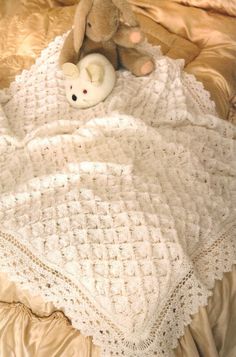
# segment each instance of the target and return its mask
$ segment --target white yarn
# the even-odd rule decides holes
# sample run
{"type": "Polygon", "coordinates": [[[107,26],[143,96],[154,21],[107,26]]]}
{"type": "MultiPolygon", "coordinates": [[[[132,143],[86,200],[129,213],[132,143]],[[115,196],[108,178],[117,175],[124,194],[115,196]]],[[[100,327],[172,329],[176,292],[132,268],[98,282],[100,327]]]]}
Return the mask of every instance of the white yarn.
{"type": "Polygon", "coordinates": [[[199,306],[207,304],[215,279],[221,279],[224,272],[230,270],[236,256],[235,239],[235,127],[217,117],[209,95],[193,77],[182,72],[182,61],[175,61],[161,55],[158,49],[146,46],[156,57],[156,71],[146,78],[136,78],[126,71],[121,71],[114,91],[105,102],[86,110],[78,110],[69,106],[65,97],[63,75],[57,66],[58,56],[64,37],[59,37],[46,49],[29,71],[24,71],[1,97],[10,99],[3,103],[0,118],[0,220],[1,224],[0,245],[0,270],[8,273],[10,278],[36,294],[42,295],[46,301],[52,301],[57,308],[63,308],[73,325],[85,335],[93,335],[94,342],[100,346],[103,356],[136,357],[171,356],[178,339],[184,332],[184,326],[191,322],[190,315],[198,311],[199,306]]]}

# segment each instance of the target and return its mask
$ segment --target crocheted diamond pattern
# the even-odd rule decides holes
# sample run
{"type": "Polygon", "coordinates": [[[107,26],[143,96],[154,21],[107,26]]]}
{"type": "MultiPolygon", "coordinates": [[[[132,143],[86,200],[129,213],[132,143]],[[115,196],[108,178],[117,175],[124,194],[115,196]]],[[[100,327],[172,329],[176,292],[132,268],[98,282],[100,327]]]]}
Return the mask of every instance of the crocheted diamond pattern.
{"type": "Polygon", "coordinates": [[[235,260],[235,130],[234,126],[218,118],[209,95],[195,78],[183,73],[183,61],[175,61],[161,55],[158,49],[145,45],[145,49],[155,56],[156,69],[149,77],[137,78],[122,69],[118,74],[117,86],[106,101],[90,109],[78,110],[70,107],[66,100],[63,75],[57,64],[64,37],[59,37],[46,49],[29,71],[24,71],[8,89],[1,93],[2,105],[0,116],[0,212],[1,231],[0,238],[0,270],[8,273],[10,278],[64,310],[74,326],[87,335],[92,335],[103,356],[147,357],[170,356],[179,336],[183,334],[184,326],[191,321],[190,316],[202,305],[206,304],[216,278],[221,278],[224,271],[228,271],[235,260]]]}

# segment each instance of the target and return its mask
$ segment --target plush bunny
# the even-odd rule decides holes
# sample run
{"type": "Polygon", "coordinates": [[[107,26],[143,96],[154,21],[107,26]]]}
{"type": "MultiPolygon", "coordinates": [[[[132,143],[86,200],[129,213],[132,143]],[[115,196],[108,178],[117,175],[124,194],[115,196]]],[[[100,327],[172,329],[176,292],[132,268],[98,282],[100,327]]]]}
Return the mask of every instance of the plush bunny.
{"type": "Polygon", "coordinates": [[[65,84],[67,101],[74,107],[83,109],[91,107],[101,102],[111,93],[116,81],[116,74],[112,65],[107,58],[100,54],[89,54],[79,61],[77,65],[70,63],[66,63],[62,65],[63,72],[66,78],[65,84]]]}
{"type": "Polygon", "coordinates": [[[67,62],[76,64],[81,58],[90,53],[99,53],[104,55],[113,65],[116,70],[121,65],[137,76],[141,76],[146,75],[153,71],[154,67],[154,63],[151,57],[139,51],[136,46],[142,42],[144,37],[140,29],[130,6],[125,0],[80,0],[76,10],[74,21],[74,28],[69,34],[66,39],[60,55],[60,66],[67,62]],[[123,23],[119,20],[122,14],[123,23]]]}

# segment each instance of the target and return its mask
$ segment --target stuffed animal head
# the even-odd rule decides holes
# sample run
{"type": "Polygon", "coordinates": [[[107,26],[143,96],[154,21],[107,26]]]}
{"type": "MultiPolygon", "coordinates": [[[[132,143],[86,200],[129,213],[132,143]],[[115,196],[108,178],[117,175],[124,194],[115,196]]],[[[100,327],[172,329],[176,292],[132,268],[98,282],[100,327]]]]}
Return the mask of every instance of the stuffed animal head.
{"type": "Polygon", "coordinates": [[[129,4],[124,0],[80,0],[79,4],[77,7],[74,20],[74,47],[75,51],[79,54],[85,35],[90,39],[95,42],[104,42],[110,40],[114,36],[119,26],[120,18],[121,14],[125,22],[131,26],[136,26],[137,22],[129,4]]]}
{"type": "Polygon", "coordinates": [[[61,67],[66,78],[65,86],[66,88],[66,98],[73,107],[83,109],[91,107],[103,101],[111,92],[115,84],[116,78],[115,70],[109,61],[101,54],[90,54],[85,57],[76,65],[70,63],[66,63],[61,67]]]}

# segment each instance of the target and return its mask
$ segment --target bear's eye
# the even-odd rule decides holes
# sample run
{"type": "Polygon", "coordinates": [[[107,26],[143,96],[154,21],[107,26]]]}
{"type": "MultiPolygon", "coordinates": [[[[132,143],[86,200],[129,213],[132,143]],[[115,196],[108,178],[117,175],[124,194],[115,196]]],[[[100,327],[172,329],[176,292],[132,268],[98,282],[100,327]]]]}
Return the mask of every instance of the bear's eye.
{"type": "Polygon", "coordinates": [[[71,91],[72,89],[72,84],[70,87],[71,91]]]}
{"type": "Polygon", "coordinates": [[[91,23],[88,22],[87,24],[89,28],[90,27],[91,28],[92,27],[91,23]]]}
{"type": "Polygon", "coordinates": [[[87,94],[87,90],[85,88],[83,91],[83,94],[87,94]]]}

